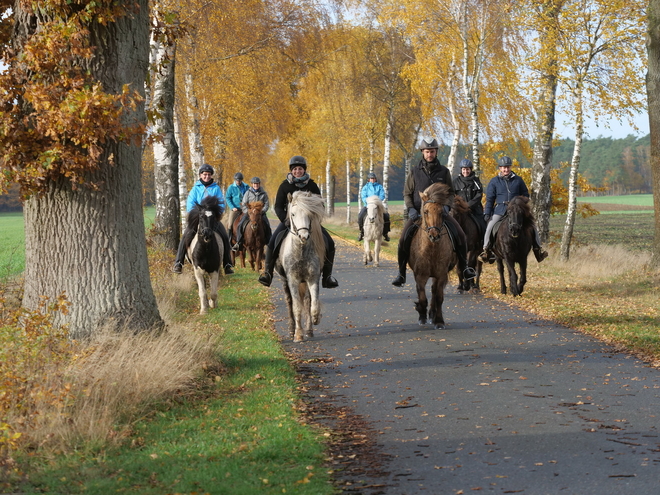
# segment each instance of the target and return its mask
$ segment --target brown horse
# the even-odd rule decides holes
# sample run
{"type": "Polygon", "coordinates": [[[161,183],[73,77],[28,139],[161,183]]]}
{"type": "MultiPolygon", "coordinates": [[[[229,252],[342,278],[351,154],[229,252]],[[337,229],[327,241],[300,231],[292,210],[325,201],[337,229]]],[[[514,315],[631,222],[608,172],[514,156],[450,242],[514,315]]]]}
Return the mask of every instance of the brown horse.
{"type": "MultiPolygon", "coordinates": [[[[242,210],[234,219],[233,225],[231,230],[232,234],[230,241],[230,245],[234,245],[237,241],[237,231],[242,218],[244,214],[242,210]]],[[[231,252],[232,264],[236,267],[236,258],[240,259],[242,268],[245,268],[246,264],[245,259],[246,253],[245,248],[245,244],[244,242],[241,251],[236,252],[232,250],[231,252]]]]}
{"type": "Polygon", "coordinates": [[[504,276],[504,263],[508,270],[511,295],[516,296],[522,294],[526,280],[527,259],[532,246],[534,231],[534,220],[529,203],[529,199],[518,195],[509,202],[506,213],[502,220],[495,236],[493,251],[496,257],[500,279],[501,293],[506,295],[507,289],[504,276]],[[515,263],[518,263],[520,274],[519,278],[515,268],[515,263]]]}
{"type": "Polygon", "coordinates": [[[458,289],[460,292],[473,290],[478,292],[480,288],[479,284],[480,276],[482,272],[483,264],[478,257],[481,252],[483,245],[483,236],[470,213],[470,209],[466,201],[461,196],[455,196],[454,203],[451,213],[459,224],[466,235],[467,245],[467,266],[472,267],[478,275],[470,281],[465,281],[463,275],[462,270],[456,269],[459,281],[458,289]]]}
{"type": "Polygon", "coordinates": [[[410,251],[409,264],[415,278],[418,297],[415,307],[419,315],[419,325],[427,324],[427,313],[428,301],[426,296],[425,287],[428,280],[432,280],[432,293],[430,309],[428,313],[428,320],[435,324],[435,329],[443,329],[445,324],[442,311],[442,306],[444,299],[444,290],[448,280],[448,273],[454,266],[456,262],[451,241],[445,223],[443,207],[448,201],[448,188],[445,184],[435,183],[428,187],[425,191],[419,194],[422,200],[421,217],[421,232],[417,232],[412,241],[410,251]]]}
{"type": "Polygon", "coordinates": [[[247,203],[249,220],[245,228],[243,241],[244,245],[244,250],[243,257],[245,256],[245,252],[249,252],[250,256],[250,262],[252,270],[261,271],[264,258],[264,250],[266,243],[266,231],[264,225],[264,219],[262,211],[264,206],[263,201],[258,201],[247,203]]]}

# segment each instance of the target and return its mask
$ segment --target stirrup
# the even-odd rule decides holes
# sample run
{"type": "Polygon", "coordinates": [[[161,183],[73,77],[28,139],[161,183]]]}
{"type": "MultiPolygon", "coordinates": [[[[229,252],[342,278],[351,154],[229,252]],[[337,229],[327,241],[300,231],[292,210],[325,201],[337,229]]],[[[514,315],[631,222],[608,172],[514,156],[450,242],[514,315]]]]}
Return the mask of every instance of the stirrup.
{"type": "Polygon", "coordinates": [[[226,264],[224,268],[224,273],[227,274],[233,274],[234,272],[231,264],[226,264]]]}
{"type": "Polygon", "coordinates": [[[469,281],[475,279],[477,275],[476,271],[471,267],[467,266],[463,271],[463,276],[465,281],[469,281]]]}
{"type": "Polygon", "coordinates": [[[488,249],[484,249],[484,251],[479,255],[479,259],[483,262],[485,263],[489,263],[490,261],[490,253],[488,249]]]}
{"type": "Polygon", "coordinates": [[[264,272],[259,276],[258,281],[263,285],[269,288],[272,282],[272,275],[268,272],[264,272]]]}
{"type": "Polygon", "coordinates": [[[232,251],[236,252],[240,250],[240,245],[237,241],[231,248],[232,251]]]}
{"type": "Polygon", "coordinates": [[[332,275],[329,275],[323,279],[322,282],[322,287],[325,288],[335,288],[339,285],[337,281],[332,275]]]}

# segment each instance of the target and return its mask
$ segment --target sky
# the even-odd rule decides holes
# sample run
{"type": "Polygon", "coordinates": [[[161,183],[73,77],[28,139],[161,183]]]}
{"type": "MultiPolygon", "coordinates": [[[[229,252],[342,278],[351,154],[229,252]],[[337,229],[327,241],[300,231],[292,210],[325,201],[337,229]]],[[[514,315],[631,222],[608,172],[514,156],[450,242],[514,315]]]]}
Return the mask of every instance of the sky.
{"type": "MultiPolygon", "coordinates": [[[[584,139],[595,139],[599,137],[610,137],[614,139],[621,139],[627,137],[630,133],[638,138],[646,136],[649,132],[648,113],[645,112],[636,116],[634,122],[640,131],[636,131],[626,122],[620,123],[616,118],[608,122],[609,128],[605,126],[603,121],[597,126],[592,119],[586,119],[585,124],[585,134],[584,139]]],[[[572,122],[565,116],[557,114],[556,119],[556,130],[561,138],[565,138],[574,139],[574,131],[572,127],[572,122]]]]}

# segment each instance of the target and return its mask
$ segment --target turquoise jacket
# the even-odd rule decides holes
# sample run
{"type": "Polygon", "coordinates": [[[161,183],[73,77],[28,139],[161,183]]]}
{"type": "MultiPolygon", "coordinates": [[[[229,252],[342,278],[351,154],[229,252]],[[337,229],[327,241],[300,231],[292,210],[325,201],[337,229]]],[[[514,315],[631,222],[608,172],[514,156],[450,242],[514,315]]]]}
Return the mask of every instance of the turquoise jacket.
{"type": "Polygon", "coordinates": [[[187,198],[186,208],[188,212],[197,204],[201,204],[202,199],[208,196],[216,196],[219,198],[219,202],[221,213],[224,213],[225,207],[225,203],[224,196],[221,189],[217,183],[213,182],[209,186],[205,186],[199,179],[192,188],[187,198]]]}
{"type": "Polygon", "coordinates": [[[238,186],[234,181],[227,189],[226,194],[227,205],[229,209],[233,210],[234,208],[241,209],[241,205],[242,199],[245,193],[250,187],[249,185],[242,181],[238,186]]]}
{"type": "Polygon", "coordinates": [[[361,195],[362,203],[366,206],[366,201],[368,197],[373,196],[378,196],[381,201],[384,201],[385,197],[384,187],[378,182],[370,183],[372,182],[367,182],[363,187],[361,191],[361,195]]]}

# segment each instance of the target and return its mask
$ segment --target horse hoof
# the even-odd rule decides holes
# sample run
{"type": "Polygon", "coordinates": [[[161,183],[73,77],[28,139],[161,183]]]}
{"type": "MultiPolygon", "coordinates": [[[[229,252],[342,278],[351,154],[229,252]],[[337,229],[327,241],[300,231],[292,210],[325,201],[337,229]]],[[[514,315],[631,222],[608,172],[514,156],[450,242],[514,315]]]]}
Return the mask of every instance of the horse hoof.
{"type": "Polygon", "coordinates": [[[208,312],[208,310],[206,309],[201,309],[200,311],[200,315],[206,315],[208,312]]]}
{"type": "Polygon", "coordinates": [[[437,323],[434,328],[437,330],[443,330],[445,329],[445,325],[442,323],[437,323]]]}
{"type": "Polygon", "coordinates": [[[419,325],[422,326],[427,324],[427,320],[425,319],[419,319],[418,322],[419,325]]]}
{"type": "Polygon", "coordinates": [[[314,336],[312,331],[310,331],[305,333],[305,338],[313,338],[314,336]]]}

